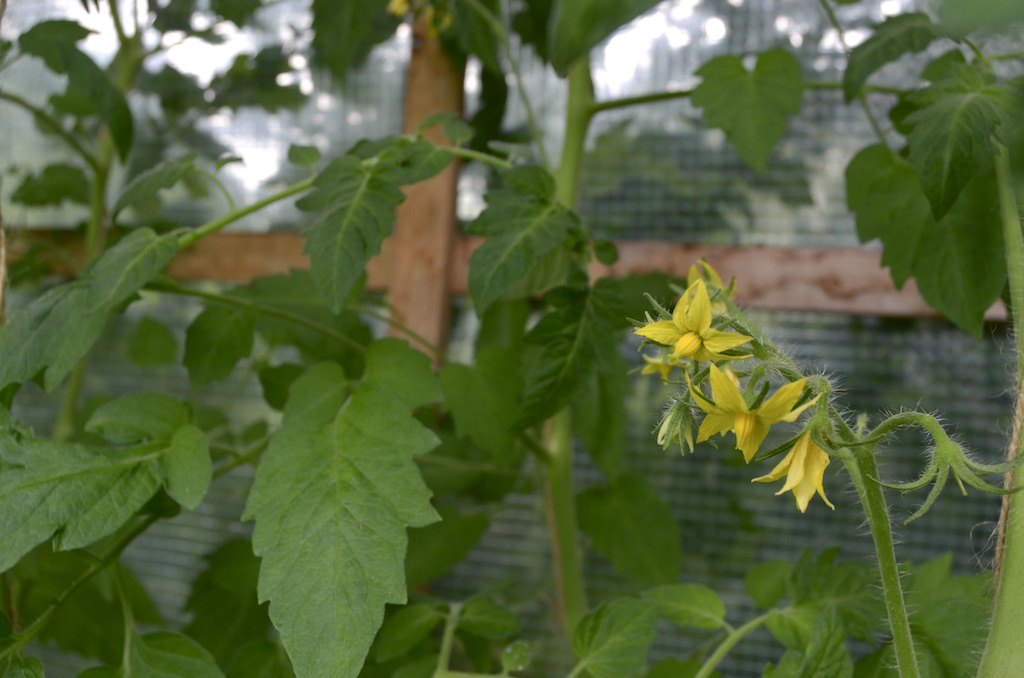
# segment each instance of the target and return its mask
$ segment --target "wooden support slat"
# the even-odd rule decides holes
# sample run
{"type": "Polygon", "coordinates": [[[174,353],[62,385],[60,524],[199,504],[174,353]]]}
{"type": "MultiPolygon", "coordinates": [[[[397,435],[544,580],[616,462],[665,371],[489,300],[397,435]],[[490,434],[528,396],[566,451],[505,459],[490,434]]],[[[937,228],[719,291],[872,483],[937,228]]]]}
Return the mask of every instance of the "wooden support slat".
{"type": "MultiPolygon", "coordinates": [[[[704,257],[724,278],[735,276],[739,282],[735,301],[743,307],[773,310],[819,311],[865,315],[904,317],[936,316],[920,295],[912,279],[900,290],[895,289],[887,271],[880,267],[881,251],[864,249],[799,248],[691,245],[654,242],[618,241],[619,259],[613,266],[591,265],[591,277],[624,276],[635,273],[662,272],[677,277],[685,277],[690,266],[704,257]]],[[[169,265],[170,274],[177,279],[243,282],[259,276],[286,272],[292,268],[308,268],[308,259],[302,254],[303,238],[295,232],[278,232],[263,234],[222,233],[206,238],[177,256],[169,265]]],[[[455,238],[448,270],[448,287],[452,294],[467,294],[468,259],[479,239],[455,238]]],[[[377,256],[368,265],[368,289],[385,292],[396,277],[393,261],[377,256]]],[[[9,232],[9,248],[14,259],[25,249],[16,229],[9,232]]],[[[985,315],[988,320],[1006,320],[1005,308],[999,302],[985,315]]]]}
{"type": "MultiPolygon", "coordinates": [[[[451,318],[451,295],[448,272],[456,233],[456,205],[459,164],[453,161],[443,172],[427,180],[405,187],[405,200],[398,208],[393,236],[385,242],[381,255],[393,275],[388,276],[387,283],[394,319],[414,331],[434,345],[443,349],[447,343],[451,318]]],[[[432,35],[424,15],[414,24],[412,53],[407,73],[403,123],[403,132],[414,132],[422,121],[433,114],[451,112],[461,115],[463,102],[463,72],[455,68],[436,35],[432,35]]],[[[425,131],[425,136],[438,144],[451,144],[441,133],[440,125],[425,131]]],[[[391,327],[392,335],[404,336],[397,328],[391,327]]]]}

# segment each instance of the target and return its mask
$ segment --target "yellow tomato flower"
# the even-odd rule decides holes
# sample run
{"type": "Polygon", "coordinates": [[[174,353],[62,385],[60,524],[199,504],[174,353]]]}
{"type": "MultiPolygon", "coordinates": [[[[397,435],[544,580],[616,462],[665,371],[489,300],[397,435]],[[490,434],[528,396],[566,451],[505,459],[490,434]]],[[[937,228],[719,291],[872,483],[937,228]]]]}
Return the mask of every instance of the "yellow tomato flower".
{"type": "Polygon", "coordinates": [[[823,488],[823,472],[830,462],[828,454],[811,441],[811,433],[807,430],[797,441],[781,462],[767,475],[756,478],[751,482],[772,482],[786,475],[786,482],[776,495],[792,490],[799,510],[804,513],[810,501],[816,492],[828,506],[834,510],[834,505],[826,498],[823,488]]]}
{"type": "Polygon", "coordinates": [[[390,0],[386,8],[387,12],[395,16],[404,17],[410,10],[409,0],[390,0]]]}
{"type": "Polygon", "coordinates": [[[784,421],[793,422],[806,409],[816,402],[820,394],[801,406],[794,408],[804,389],[806,379],[801,379],[782,386],[769,398],[758,407],[749,408],[736,383],[712,363],[709,378],[711,384],[713,401],[704,396],[696,387],[690,389],[696,403],[706,414],[699,428],[697,442],[702,442],[717,434],[734,431],[736,436],[736,447],[743,453],[745,460],[749,463],[766,437],[771,424],[784,421]]]}
{"type": "Polygon", "coordinates": [[[652,358],[646,355],[642,355],[646,364],[645,364],[641,371],[641,375],[660,373],[662,380],[666,382],[672,369],[680,366],[679,362],[670,356],[660,356],[657,358],[652,358]]]}
{"type": "Polygon", "coordinates": [[[698,280],[687,289],[675,307],[672,320],[658,320],[635,330],[635,334],[660,344],[672,347],[671,359],[677,360],[684,358],[707,361],[737,359],[733,356],[722,355],[722,352],[752,340],[752,337],[718,330],[711,328],[712,314],[711,302],[703,280],[698,280]]]}
{"type": "MultiPolygon", "coordinates": [[[[724,285],[720,276],[715,269],[702,258],[697,264],[691,265],[687,277],[687,286],[693,285],[697,280],[704,280],[711,285],[713,289],[721,290],[729,300],[734,297],[736,289],[736,279],[732,278],[728,287],[724,285]]],[[[712,312],[716,315],[726,314],[727,306],[724,301],[717,297],[712,303],[712,312]]]]}

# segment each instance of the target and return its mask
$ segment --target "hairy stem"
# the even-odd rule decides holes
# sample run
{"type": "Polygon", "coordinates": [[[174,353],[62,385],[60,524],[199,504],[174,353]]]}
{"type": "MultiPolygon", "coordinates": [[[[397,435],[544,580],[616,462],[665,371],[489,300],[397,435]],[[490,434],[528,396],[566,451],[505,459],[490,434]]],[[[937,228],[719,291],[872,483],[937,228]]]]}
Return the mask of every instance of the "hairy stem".
{"type": "Polygon", "coordinates": [[[867,518],[874,542],[882,584],[883,596],[889,621],[899,674],[903,678],[920,678],[920,670],[918,665],[894,547],[891,521],[881,488],[873,479],[879,478],[873,448],[868,445],[853,449],[853,459],[844,461],[856,488],[867,518]]]}
{"type": "MultiPolygon", "coordinates": [[[[978,678],[994,678],[1015,674],[1024,663],[1024,645],[1020,641],[1020,632],[1024,625],[1024,547],[1024,519],[1021,515],[1024,505],[1021,492],[1004,496],[999,523],[995,568],[997,585],[992,622],[988,639],[979,669],[978,678]]],[[[997,142],[998,154],[995,159],[995,165],[1001,212],[1010,297],[1010,314],[1012,318],[1016,366],[1015,374],[1017,405],[1015,409],[1014,430],[1007,454],[1009,460],[1017,456],[1020,439],[1020,418],[1024,388],[1024,242],[1007,148],[997,142]]],[[[1024,473],[1009,473],[1006,479],[1006,488],[1019,489],[1024,486],[1024,473]]]]}
{"type": "Polygon", "coordinates": [[[575,495],[572,475],[573,455],[570,416],[568,410],[562,410],[548,422],[547,448],[549,453],[548,474],[546,492],[548,520],[552,535],[553,554],[555,561],[559,616],[566,634],[570,637],[577,624],[587,611],[586,598],[583,583],[581,553],[575,507],[575,495]]]}

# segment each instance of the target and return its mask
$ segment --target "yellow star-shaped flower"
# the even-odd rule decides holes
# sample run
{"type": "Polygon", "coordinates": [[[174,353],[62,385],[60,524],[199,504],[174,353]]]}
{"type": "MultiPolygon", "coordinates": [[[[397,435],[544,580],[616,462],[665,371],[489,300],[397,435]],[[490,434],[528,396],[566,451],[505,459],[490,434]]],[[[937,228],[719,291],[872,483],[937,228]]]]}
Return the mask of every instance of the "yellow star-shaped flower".
{"type": "Polygon", "coordinates": [[[784,385],[758,407],[750,408],[744,399],[737,384],[717,367],[711,363],[709,379],[711,384],[713,401],[704,396],[698,388],[690,387],[696,404],[707,414],[699,427],[697,442],[703,442],[715,434],[734,431],[736,436],[736,447],[743,453],[745,460],[749,463],[765,438],[771,425],[778,422],[793,422],[806,409],[816,402],[820,395],[816,396],[808,402],[794,409],[803,391],[806,381],[802,379],[784,385]]]}
{"type": "Polygon", "coordinates": [[[680,367],[679,362],[670,356],[660,356],[657,358],[652,358],[646,355],[642,355],[645,363],[641,371],[641,375],[660,373],[662,380],[667,381],[671,370],[676,367],[680,367]]]}
{"type": "Polygon", "coordinates": [[[825,496],[822,483],[824,470],[831,463],[828,454],[812,442],[810,431],[806,431],[797,441],[780,463],[767,475],[756,478],[751,482],[772,482],[786,475],[786,482],[776,495],[792,490],[800,511],[804,512],[816,492],[828,506],[834,510],[834,506],[825,496]]]}
{"type": "Polygon", "coordinates": [[[697,280],[687,290],[675,307],[672,320],[658,320],[635,330],[635,334],[660,344],[672,347],[671,359],[676,360],[683,358],[706,361],[736,359],[738,357],[723,355],[722,352],[750,341],[753,337],[711,329],[712,313],[710,298],[703,280],[697,280]]]}

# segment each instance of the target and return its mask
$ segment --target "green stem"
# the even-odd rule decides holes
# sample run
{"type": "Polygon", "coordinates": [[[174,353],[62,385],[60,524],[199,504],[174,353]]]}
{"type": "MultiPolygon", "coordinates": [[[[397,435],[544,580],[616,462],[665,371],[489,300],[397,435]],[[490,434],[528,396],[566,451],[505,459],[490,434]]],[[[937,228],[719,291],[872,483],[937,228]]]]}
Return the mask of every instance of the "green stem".
{"type": "Polygon", "coordinates": [[[87,569],[67,588],[51,601],[49,605],[31,624],[8,645],[0,651],[0,664],[17,653],[43,630],[56,611],[65,604],[70,597],[80,588],[117,559],[127,546],[159,519],[157,515],[149,515],[127,533],[104,555],[91,563],[87,569]]]}
{"type": "Polygon", "coordinates": [[[570,67],[569,78],[569,89],[566,113],[565,135],[560,163],[555,175],[557,197],[564,206],[574,208],[577,200],[579,176],[585,141],[594,106],[593,87],[588,57],[584,57],[570,67]]]}
{"type": "Polygon", "coordinates": [[[182,235],[179,239],[179,249],[183,249],[208,236],[221,230],[232,223],[260,210],[269,205],[292,196],[308,189],[313,185],[314,178],[309,178],[290,186],[283,190],[247,206],[233,210],[218,218],[182,235]]]}
{"type": "Polygon", "coordinates": [[[572,475],[573,459],[571,424],[568,410],[562,410],[548,422],[547,449],[550,455],[547,468],[546,502],[549,526],[552,533],[553,556],[555,561],[557,593],[559,614],[565,632],[569,638],[577,624],[587,611],[586,597],[583,584],[581,551],[579,543],[575,504],[575,494],[572,475]]]}
{"type": "Polygon", "coordinates": [[[128,592],[128,588],[124,572],[119,563],[115,560],[113,567],[118,595],[121,604],[124,628],[123,633],[123,643],[122,666],[126,678],[130,670],[131,647],[135,625],[134,614],[128,592]]]}
{"type": "Polygon", "coordinates": [[[144,289],[151,291],[190,296],[221,304],[238,308],[250,308],[263,315],[280,318],[313,330],[345,344],[350,347],[361,351],[365,350],[365,346],[332,328],[300,314],[236,297],[190,288],[172,281],[162,281],[147,284],[144,289]]]}
{"type": "Polygon", "coordinates": [[[434,674],[434,678],[440,678],[449,674],[449,665],[454,642],[454,636],[458,623],[461,610],[461,604],[457,603],[451,603],[449,609],[445,622],[441,645],[434,674]]]}
{"type": "MultiPolygon", "coordinates": [[[[1024,625],[1024,518],[1021,514],[1024,506],[1024,493],[1018,492],[1004,497],[1003,510],[1000,517],[996,559],[996,592],[991,628],[977,678],[994,678],[1015,674],[1024,663],[1024,645],[1020,641],[1020,633],[1024,625]]],[[[1000,202],[1010,298],[1010,307],[1015,345],[1017,405],[1015,409],[1014,433],[1006,456],[1012,460],[1019,452],[1022,402],[1024,395],[1024,242],[1007,148],[996,141],[999,152],[994,161],[1000,202]]],[[[1024,487],[1024,473],[1012,473],[1007,476],[1007,486],[1017,490],[1024,487]]]]}
{"type": "Polygon", "coordinates": [[[196,173],[204,177],[213,184],[214,184],[224,197],[228,206],[229,210],[233,211],[237,209],[237,206],[228,189],[216,175],[207,171],[197,168],[196,173]]]}
{"type": "Polygon", "coordinates": [[[686,98],[692,95],[693,90],[679,90],[681,91],[662,92],[597,102],[593,103],[590,108],[591,114],[595,114],[605,111],[620,108],[672,100],[680,98],[686,98]]]}
{"type": "Polygon", "coordinates": [[[69,440],[75,432],[75,422],[78,402],[84,379],[86,361],[83,359],[73,368],[64,389],[61,402],[61,407],[52,432],[53,441],[60,442],[69,440]]]}
{"type": "Polygon", "coordinates": [[[719,645],[714,652],[704,663],[693,678],[709,678],[717,666],[740,640],[750,633],[763,625],[774,612],[768,612],[749,621],[737,628],[731,630],[726,637],[719,645]]]}
{"type": "Polygon", "coordinates": [[[920,674],[907,610],[900,580],[900,573],[895,553],[891,522],[881,487],[871,479],[879,477],[873,447],[864,446],[853,449],[853,459],[844,461],[856,488],[867,518],[874,542],[882,585],[883,596],[889,621],[899,674],[901,678],[920,678],[920,674]]]}
{"type": "Polygon", "coordinates": [[[213,475],[214,480],[226,474],[235,468],[251,461],[259,457],[267,447],[273,436],[268,434],[245,450],[214,470],[213,475]]]}
{"type": "Polygon", "coordinates": [[[470,160],[476,160],[501,169],[509,169],[513,167],[512,163],[502,158],[490,154],[477,151],[471,149],[453,146],[438,146],[437,150],[451,155],[470,160]]]}

